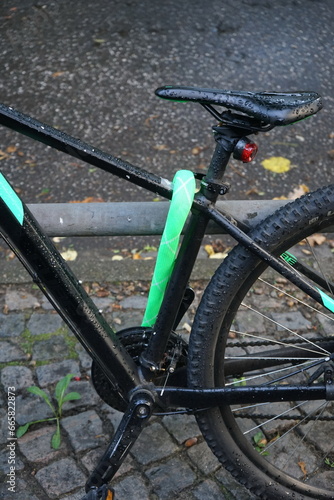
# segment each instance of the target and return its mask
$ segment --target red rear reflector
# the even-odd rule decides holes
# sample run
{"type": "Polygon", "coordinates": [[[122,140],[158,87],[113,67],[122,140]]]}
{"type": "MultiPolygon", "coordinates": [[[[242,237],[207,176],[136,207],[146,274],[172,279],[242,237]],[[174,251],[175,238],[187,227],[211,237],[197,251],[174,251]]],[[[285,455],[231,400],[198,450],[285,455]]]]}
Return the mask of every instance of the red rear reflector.
{"type": "Polygon", "coordinates": [[[241,162],[247,163],[253,160],[255,157],[258,150],[258,146],[254,143],[250,141],[246,136],[238,141],[234,149],[233,157],[238,160],[243,161],[241,162]]]}
{"type": "Polygon", "coordinates": [[[250,162],[254,159],[256,155],[258,150],[258,146],[254,143],[250,143],[245,145],[241,153],[241,157],[240,158],[242,162],[246,163],[250,162]]]}

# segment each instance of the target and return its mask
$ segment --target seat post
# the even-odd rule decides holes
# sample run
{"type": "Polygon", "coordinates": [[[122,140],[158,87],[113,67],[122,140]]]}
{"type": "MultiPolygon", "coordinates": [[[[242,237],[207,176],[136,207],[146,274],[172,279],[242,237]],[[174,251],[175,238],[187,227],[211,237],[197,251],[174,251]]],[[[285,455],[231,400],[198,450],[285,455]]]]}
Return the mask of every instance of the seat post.
{"type": "Polygon", "coordinates": [[[247,130],[226,126],[220,126],[218,127],[212,127],[215,133],[214,137],[216,142],[216,147],[206,174],[202,181],[201,192],[209,201],[214,202],[216,201],[219,194],[224,194],[226,191],[226,186],[223,182],[223,178],[230,158],[238,141],[248,133],[247,130]]]}

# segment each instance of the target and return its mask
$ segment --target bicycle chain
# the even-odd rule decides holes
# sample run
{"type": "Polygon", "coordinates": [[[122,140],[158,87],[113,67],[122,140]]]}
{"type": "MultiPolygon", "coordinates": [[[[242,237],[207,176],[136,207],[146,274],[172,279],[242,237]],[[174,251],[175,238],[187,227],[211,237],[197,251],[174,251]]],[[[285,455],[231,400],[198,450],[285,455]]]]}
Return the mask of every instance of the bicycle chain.
{"type": "MultiPolygon", "coordinates": [[[[271,346],[276,343],[274,342],[276,341],[249,341],[245,342],[240,342],[228,343],[227,342],[226,347],[239,347],[244,348],[258,346],[271,346]]],[[[312,342],[314,343],[319,342],[319,337],[315,338],[299,339],[289,340],[290,345],[291,344],[301,344],[307,342],[309,343],[312,342]]],[[[323,339],[320,340],[322,341],[330,341],[334,340],[334,336],[323,339]]]]}
{"type": "Polygon", "coordinates": [[[254,420],[262,419],[267,421],[272,419],[279,420],[303,420],[303,422],[314,421],[316,420],[321,421],[334,421],[334,416],[315,416],[317,415],[312,416],[294,415],[281,415],[281,416],[266,414],[260,414],[254,415],[246,413],[239,413],[234,416],[240,418],[246,418],[254,420]]]}
{"type": "MultiPolygon", "coordinates": [[[[258,419],[268,420],[272,419],[279,420],[303,420],[304,422],[317,420],[320,421],[334,421],[334,416],[309,416],[305,417],[301,415],[285,415],[279,416],[272,414],[259,414],[255,415],[247,413],[238,413],[236,418],[246,418],[255,420],[258,419]]],[[[246,342],[227,343],[226,347],[239,347],[244,348],[258,346],[272,346],[274,342],[268,341],[250,341],[246,342]]],[[[300,344],[306,341],[315,343],[319,341],[318,336],[317,338],[299,339],[294,339],[288,343],[295,344],[300,344]]],[[[328,341],[334,340],[334,337],[329,337],[324,340],[328,341]]]]}

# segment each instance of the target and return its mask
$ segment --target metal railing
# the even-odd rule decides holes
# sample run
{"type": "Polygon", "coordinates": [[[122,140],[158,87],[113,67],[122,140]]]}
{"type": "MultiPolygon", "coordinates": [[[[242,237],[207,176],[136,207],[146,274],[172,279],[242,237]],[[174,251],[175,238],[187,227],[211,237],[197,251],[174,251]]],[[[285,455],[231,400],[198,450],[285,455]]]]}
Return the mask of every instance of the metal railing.
{"type": "MultiPolygon", "coordinates": [[[[154,235],[162,234],[170,202],[114,202],[112,203],[72,203],[32,204],[27,206],[49,236],[109,236],[154,235]]],[[[233,216],[252,227],[288,201],[282,200],[260,200],[256,201],[242,200],[240,201],[221,201],[217,203],[218,209],[228,212],[233,216]]],[[[207,234],[221,234],[222,230],[215,223],[209,223],[207,234]]]]}

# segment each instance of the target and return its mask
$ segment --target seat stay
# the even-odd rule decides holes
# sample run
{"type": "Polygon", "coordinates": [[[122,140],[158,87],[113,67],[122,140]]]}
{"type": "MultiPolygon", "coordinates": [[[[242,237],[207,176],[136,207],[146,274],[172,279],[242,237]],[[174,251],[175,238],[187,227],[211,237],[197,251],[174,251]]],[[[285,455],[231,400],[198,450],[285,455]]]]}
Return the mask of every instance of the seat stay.
{"type": "Polygon", "coordinates": [[[205,105],[218,105],[244,114],[257,120],[266,125],[278,126],[287,125],[295,122],[317,113],[322,107],[322,101],[320,95],[315,92],[308,92],[304,91],[296,92],[255,92],[235,91],[178,86],[167,86],[156,89],[156,95],[162,98],[175,101],[190,102],[195,102],[205,105]]]}

